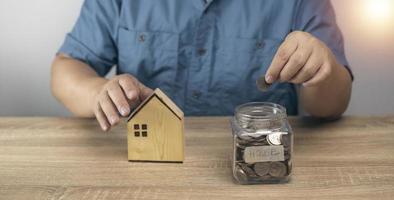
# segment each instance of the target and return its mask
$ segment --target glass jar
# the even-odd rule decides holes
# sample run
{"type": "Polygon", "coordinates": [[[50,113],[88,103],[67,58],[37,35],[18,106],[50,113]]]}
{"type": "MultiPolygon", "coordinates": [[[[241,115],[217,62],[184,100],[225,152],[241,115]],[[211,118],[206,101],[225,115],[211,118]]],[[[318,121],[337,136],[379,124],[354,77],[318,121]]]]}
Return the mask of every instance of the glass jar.
{"type": "Polygon", "coordinates": [[[235,115],[231,121],[233,137],[233,159],[232,166],[234,179],[241,184],[280,183],[288,182],[291,174],[292,169],[293,137],[293,133],[287,119],[286,109],[279,105],[271,103],[259,102],[253,102],[238,106],[235,111],[235,115]]]}

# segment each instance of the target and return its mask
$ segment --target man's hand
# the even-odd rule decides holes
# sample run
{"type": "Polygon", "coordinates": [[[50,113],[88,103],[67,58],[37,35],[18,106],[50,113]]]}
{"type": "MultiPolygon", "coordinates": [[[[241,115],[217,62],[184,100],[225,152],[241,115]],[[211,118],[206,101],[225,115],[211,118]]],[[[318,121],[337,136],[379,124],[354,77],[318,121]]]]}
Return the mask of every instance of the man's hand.
{"type": "Polygon", "coordinates": [[[341,116],[346,109],[350,99],[352,82],[349,71],[342,65],[338,63],[333,53],[324,43],[308,33],[297,31],[289,34],[278,50],[266,74],[266,82],[271,83],[276,81],[289,82],[296,84],[301,84],[305,87],[300,87],[300,102],[306,112],[315,117],[326,118],[335,118],[341,116]]]}
{"type": "Polygon", "coordinates": [[[74,114],[79,117],[96,117],[101,127],[104,131],[108,131],[113,126],[117,124],[122,116],[125,117],[129,115],[132,107],[136,106],[142,101],[150,95],[153,91],[145,86],[132,76],[127,74],[116,76],[109,80],[99,76],[90,66],[85,63],[63,54],[58,54],[55,59],[52,66],[51,81],[51,86],[54,96],[59,100],[74,114]]]}
{"type": "Polygon", "coordinates": [[[142,102],[146,98],[151,95],[153,91],[145,86],[132,76],[127,74],[116,76],[109,80],[104,84],[97,87],[95,95],[93,95],[93,100],[92,109],[101,127],[104,131],[108,131],[111,127],[117,124],[122,116],[125,117],[129,115],[131,111],[131,108],[136,106],[142,102]]]}
{"type": "Polygon", "coordinates": [[[318,85],[330,77],[333,73],[333,67],[339,66],[336,62],[335,57],[329,48],[321,41],[308,33],[299,31],[296,31],[289,34],[278,50],[266,74],[266,80],[268,83],[272,83],[276,81],[289,82],[296,84],[301,84],[306,87],[314,86],[318,85]]]}

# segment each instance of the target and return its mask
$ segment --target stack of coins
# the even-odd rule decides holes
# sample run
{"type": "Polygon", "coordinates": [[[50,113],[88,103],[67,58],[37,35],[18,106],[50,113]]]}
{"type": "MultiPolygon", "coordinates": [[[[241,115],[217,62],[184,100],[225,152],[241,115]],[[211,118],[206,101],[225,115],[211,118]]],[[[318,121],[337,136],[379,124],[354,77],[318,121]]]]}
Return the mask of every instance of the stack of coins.
{"type": "Polygon", "coordinates": [[[290,134],[279,132],[277,133],[273,133],[256,137],[235,137],[234,144],[234,175],[237,180],[241,183],[246,184],[250,183],[269,182],[281,181],[284,177],[288,177],[291,173],[292,168],[291,159],[291,138],[290,134]],[[283,146],[283,156],[284,160],[274,160],[276,161],[267,160],[263,162],[259,162],[249,163],[245,162],[245,149],[249,147],[268,147],[270,146],[283,146]]]}

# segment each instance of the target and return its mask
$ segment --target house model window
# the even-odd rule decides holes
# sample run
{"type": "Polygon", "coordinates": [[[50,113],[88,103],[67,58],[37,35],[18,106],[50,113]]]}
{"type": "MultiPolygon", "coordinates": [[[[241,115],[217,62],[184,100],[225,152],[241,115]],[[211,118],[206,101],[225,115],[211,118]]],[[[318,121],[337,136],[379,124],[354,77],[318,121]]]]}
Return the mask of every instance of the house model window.
{"type": "Polygon", "coordinates": [[[148,128],[147,124],[134,124],[134,136],[137,137],[147,137],[148,135],[148,128]]]}

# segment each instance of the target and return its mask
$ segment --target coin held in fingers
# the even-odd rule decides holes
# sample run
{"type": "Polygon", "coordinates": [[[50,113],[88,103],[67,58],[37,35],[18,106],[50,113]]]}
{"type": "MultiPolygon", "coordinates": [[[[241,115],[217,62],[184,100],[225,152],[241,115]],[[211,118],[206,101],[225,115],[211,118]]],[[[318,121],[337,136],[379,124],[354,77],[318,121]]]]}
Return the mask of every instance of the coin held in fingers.
{"type": "Polygon", "coordinates": [[[263,92],[269,91],[268,90],[272,84],[267,83],[266,78],[265,80],[265,76],[262,76],[256,80],[256,85],[259,90],[263,92]]]}

